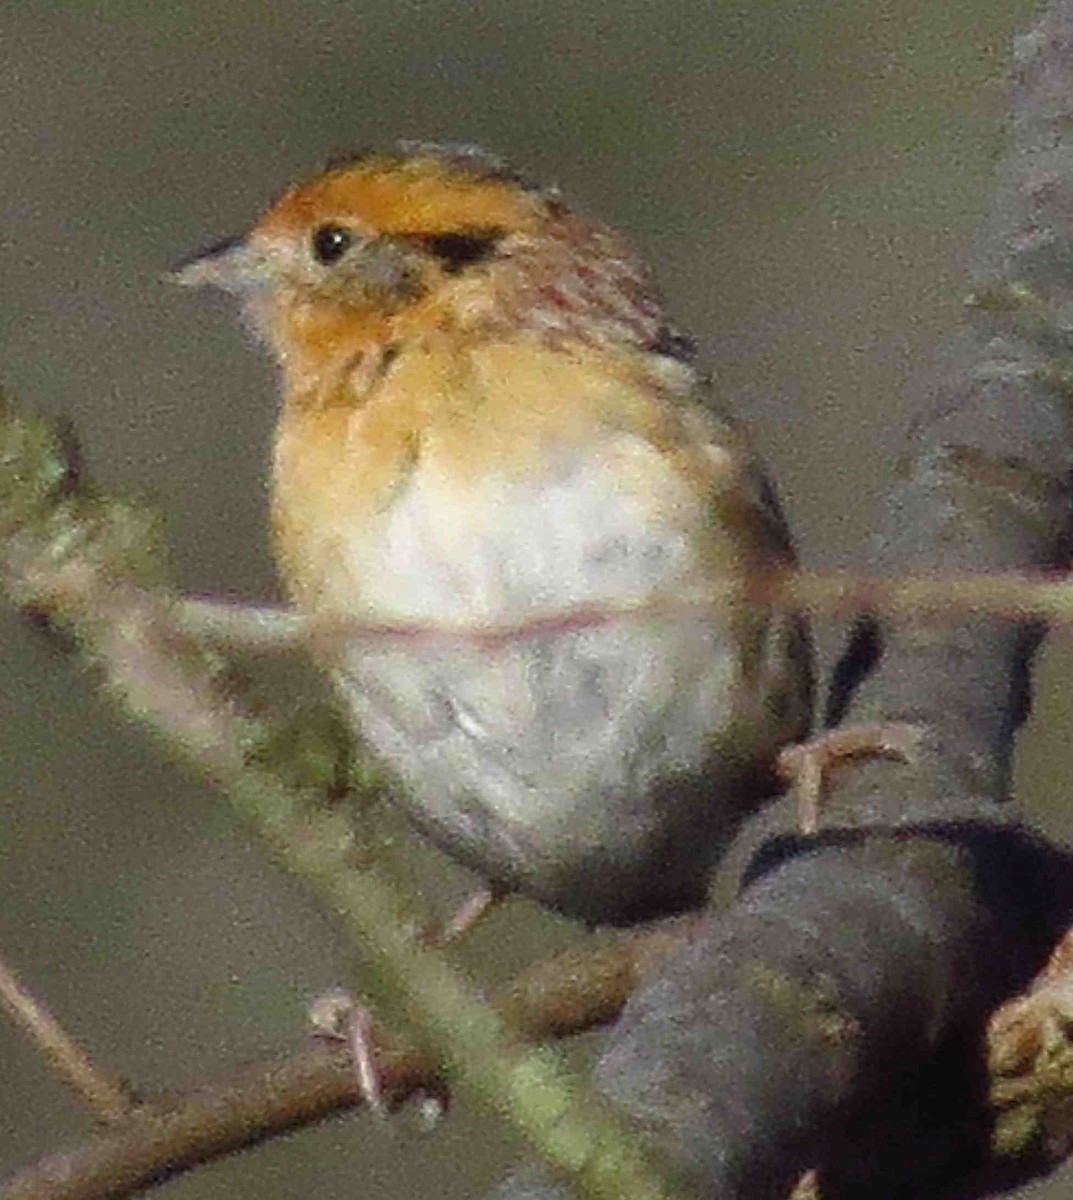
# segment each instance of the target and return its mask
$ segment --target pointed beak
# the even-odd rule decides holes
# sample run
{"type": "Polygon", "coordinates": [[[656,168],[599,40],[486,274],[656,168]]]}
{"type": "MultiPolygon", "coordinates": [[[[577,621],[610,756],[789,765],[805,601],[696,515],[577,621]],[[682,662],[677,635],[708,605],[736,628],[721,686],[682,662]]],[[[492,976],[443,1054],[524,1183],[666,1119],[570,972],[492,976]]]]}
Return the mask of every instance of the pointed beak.
{"type": "Polygon", "coordinates": [[[252,249],[245,237],[235,237],[220,241],[193,254],[166,273],[165,280],[187,287],[213,286],[228,292],[244,294],[269,282],[268,264],[263,254],[252,249]]]}

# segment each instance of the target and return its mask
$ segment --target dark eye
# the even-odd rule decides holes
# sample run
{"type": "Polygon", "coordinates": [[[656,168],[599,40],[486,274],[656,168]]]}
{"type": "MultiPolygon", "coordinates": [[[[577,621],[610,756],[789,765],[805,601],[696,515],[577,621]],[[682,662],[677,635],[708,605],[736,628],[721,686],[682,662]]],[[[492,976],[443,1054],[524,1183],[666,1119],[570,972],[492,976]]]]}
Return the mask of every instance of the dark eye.
{"type": "Polygon", "coordinates": [[[312,252],[316,260],[324,265],[330,265],[340,260],[354,242],[354,236],[352,232],[338,225],[325,225],[316,229],[312,236],[312,252]]]}

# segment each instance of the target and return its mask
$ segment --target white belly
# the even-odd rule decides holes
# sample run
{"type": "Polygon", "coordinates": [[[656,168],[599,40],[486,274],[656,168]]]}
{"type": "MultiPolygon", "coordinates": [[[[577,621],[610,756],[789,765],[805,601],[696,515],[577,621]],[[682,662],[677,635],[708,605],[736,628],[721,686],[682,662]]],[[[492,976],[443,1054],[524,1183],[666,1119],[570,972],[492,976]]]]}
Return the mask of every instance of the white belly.
{"type": "MultiPolygon", "coordinates": [[[[718,622],[680,618],[626,619],[571,633],[547,633],[494,646],[355,644],[339,673],[340,684],[370,742],[402,776],[412,817],[432,838],[493,881],[583,916],[627,915],[645,878],[674,893],[712,851],[710,833],[721,824],[717,752],[738,723],[739,653],[718,622]]],[[[482,479],[459,494],[458,485],[424,466],[412,477],[380,524],[354,540],[353,583],[370,616],[443,624],[498,624],[574,607],[638,602],[699,587],[705,510],[670,471],[651,473],[650,446],[624,435],[600,457],[579,458],[544,480],[482,479]],[[643,472],[623,473],[624,456],[646,466],[643,472]],[[653,503],[652,482],[664,493],[653,503]]]]}

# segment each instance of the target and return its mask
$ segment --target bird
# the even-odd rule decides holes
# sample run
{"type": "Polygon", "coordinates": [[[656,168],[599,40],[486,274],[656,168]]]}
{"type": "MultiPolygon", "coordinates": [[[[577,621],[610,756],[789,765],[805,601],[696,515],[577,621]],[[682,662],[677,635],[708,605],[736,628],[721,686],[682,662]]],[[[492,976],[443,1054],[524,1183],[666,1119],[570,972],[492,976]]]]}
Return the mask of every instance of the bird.
{"type": "Polygon", "coordinates": [[[241,296],[248,325],[277,358],[282,398],[271,468],[271,524],[280,575],[291,603],[311,619],[344,631],[325,659],[354,728],[392,774],[396,799],[422,833],[499,895],[519,893],[589,925],[625,925],[702,905],[709,874],[740,821],[771,795],[777,753],[808,735],[812,708],[812,649],[806,621],[763,602],[753,580],[794,566],[794,549],[775,491],[744,428],[723,405],[690,340],[668,318],[652,272],[616,231],[572,209],[558,189],[531,183],[499,158],[475,146],[402,143],[334,159],[319,174],[284,191],[244,235],[215,243],[184,261],[174,276],[186,286],[213,286],[241,296]],[[362,624],[429,630],[410,639],[360,636],[362,624]]]}

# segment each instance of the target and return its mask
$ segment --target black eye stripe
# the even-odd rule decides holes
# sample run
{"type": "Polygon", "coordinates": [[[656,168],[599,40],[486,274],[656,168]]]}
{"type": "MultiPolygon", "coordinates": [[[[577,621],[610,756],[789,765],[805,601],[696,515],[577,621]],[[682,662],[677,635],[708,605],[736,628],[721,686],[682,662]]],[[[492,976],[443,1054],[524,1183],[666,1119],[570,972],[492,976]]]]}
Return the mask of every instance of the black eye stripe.
{"type": "MultiPolygon", "coordinates": [[[[501,229],[483,229],[457,233],[413,234],[404,239],[435,257],[447,274],[457,274],[469,267],[488,260],[495,255],[499,243],[504,235],[501,229]]],[[[357,239],[354,232],[341,225],[327,224],[314,229],[311,238],[311,252],[318,263],[327,266],[335,264],[345,256],[357,239]]]]}
{"type": "Polygon", "coordinates": [[[317,261],[324,265],[332,265],[343,257],[355,240],[354,233],[341,226],[328,224],[317,228],[313,233],[311,243],[312,252],[317,261]]]}
{"type": "Polygon", "coordinates": [[[464,233],[455,233],[416,235],[414,240],[439,260],[446,274],[458,274],[470,266],[486,261],[495,255],[498,244],[504,235],[501,229],[471,231],[464,233]]]}

